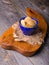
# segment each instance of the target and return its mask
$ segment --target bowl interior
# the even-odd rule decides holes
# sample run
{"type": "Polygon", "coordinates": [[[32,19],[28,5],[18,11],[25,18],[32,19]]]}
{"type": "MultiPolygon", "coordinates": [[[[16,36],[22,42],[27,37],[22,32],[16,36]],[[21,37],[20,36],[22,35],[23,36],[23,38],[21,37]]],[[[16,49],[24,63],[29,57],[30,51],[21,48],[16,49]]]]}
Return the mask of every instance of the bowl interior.
{"type": "Polygon", "coordinates": [[[34,18],[31,18],[36,21],[36,25],[34,27],[30,27],[32,28],[22,26],[21,21],[22,20],[23,20],[27,17],[25,16],[21,18],[20,18],[19,22],[20,26],[21,26],[28,29],[33,29],[37,27],[38,27],[38,20],[34,18]]]}

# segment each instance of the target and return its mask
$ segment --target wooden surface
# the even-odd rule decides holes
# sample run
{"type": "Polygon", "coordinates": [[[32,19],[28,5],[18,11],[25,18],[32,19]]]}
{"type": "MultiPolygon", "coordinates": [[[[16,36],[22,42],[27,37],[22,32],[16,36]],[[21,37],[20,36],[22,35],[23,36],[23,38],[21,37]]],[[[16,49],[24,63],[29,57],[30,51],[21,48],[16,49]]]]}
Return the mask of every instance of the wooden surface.
{"type": "MultiPolygon", "coordinates": [[[[32,0],[28,0],[26,1],[26,0],[11,0],[11,1],[10,0],[0,0],[0,35],[9,27],[15,22],[20,19],[19,18],[27,14],[25,12],[25,8],[28,7],[28,6],[37,10],[37,11],[40,12],[41,14],[43,14],[44,17],[44,16],[49,25],[49,22],[48,21],[49,21],[49,16],[46,13],[43,13],[44,11],[41,10],[41,9],[38,8],[38,6],[37,6],[32,2],[32,0]],[[13,1],[11,2],[11,1],[13,1]]],[[[49,34],[48,35],[45,41],[45,44],[43,45],[43,48],[41,48],[41,51],[40,51],[35,55],[31,57],[26,57],[22,55],[17,52],[14,51],[5,50],[0,47],[0,65],[49,65],[49,34]]],[[[49,33],[49,32],[48,33],[49,33]]]]}

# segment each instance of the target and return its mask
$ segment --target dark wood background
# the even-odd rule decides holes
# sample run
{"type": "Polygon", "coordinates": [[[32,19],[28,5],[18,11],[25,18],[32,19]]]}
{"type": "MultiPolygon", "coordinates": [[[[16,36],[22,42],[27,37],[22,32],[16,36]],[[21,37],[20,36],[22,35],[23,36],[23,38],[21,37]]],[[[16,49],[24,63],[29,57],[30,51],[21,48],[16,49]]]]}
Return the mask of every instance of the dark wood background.
{"type": "MultiPolygon", "coordinates": [[[[36,10],[41,14],[43,15],[45,19],[49,26],[49,0],[0,0],[0,35],[2,35],[2,33],[6,30],[14,23],[20,19],[18,18],[22,18],[21,17],[26,15],[25,10],[26,7],[30,7],[36,10]]],[[[44,45],[43,44],[43,48],[41,48],[41,51],[40,51],[35,55],[31,57],[26,57],[15,51],[8,50],[2,49],[0,46],[0,65],[49,65],[49,30],[48,30],[44,45]]]]}

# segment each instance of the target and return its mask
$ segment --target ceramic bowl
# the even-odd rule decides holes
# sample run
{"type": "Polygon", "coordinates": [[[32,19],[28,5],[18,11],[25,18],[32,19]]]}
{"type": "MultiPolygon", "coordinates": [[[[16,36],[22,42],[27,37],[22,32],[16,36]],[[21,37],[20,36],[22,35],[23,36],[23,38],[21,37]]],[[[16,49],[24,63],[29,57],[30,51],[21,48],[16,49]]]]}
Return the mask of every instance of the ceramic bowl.
{"type": "Polygon", "coordinates": [[[34,34],[38,27],[38,20],[34,18],[31,18],[36,21],[36,25],[34,27],[30,28],[29,28],[22,26],[21,21],[22,20],[23,20],[27,17],[25,16],[21,18],[20,17],[19,24],[20,28],[22,31],[24,35],[30,35],[34,34]]]}

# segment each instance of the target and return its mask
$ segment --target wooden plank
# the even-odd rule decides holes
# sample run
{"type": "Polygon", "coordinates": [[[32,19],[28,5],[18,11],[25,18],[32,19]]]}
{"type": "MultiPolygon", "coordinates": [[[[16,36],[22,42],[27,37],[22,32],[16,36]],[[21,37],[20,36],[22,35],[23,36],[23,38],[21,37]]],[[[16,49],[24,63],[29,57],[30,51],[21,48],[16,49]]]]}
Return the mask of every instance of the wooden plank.
{"type": "Polygon", "coordinates": [[[29,61],[31,60],[28,60],[28,58],[17,52],[10,51],[12,52],[9,53],[12,53],[17,61],[20,65],[35,65],[29,61]]]}
{"type": "MultiPolygon", "coordinates": [[[[0,1],[1,4],[0,5],[1,5],[1,9],[0,9],[0,35],[9,27],[16,21],[15,18],[13,18],[13,22],[11,22],[11,18],[10,17],[11,15],[13,15],[13,17],[15,17],[14,14],[11,12],[6,10],[9,9],[10,7],[6,9],[6,7],[7,5],[5,6],[5,4],[4,4],[0,1]],[[4,7],[5,7],[5,8],[4,7]],[[9,13],[9,14],[8,13],[9,13]],[[12,14],[11,13],[12,13],[12,14]],[[10,19],[9,18],[10,18],[10,19]]],[[[19,65],[19,63],[17,62],[17,60],[15,60],[15,57],[12,54],[9,53],[9,54],[7,50],[5,50],[0,47],[0,65],[19,65]]]]}
{"type": "Polygon", "coordinates": [[[8,51],[1,48],[0,47],[1,52],[0,50],[0,65],[19,65],[17,61],[13,55],[9,53],[8,52],[8,51]]]}
{"type": "MultiPolygon", "coordinates": [[[[26,7],[30,7],[33,8],[41,13],[44,15],[47,21],[49,21],[49,19],[47,15],[45,15],[45,13],[42,12],[42,10],[39,9],[39,8],[35,5],[32,0],[10,0],[12,2],[9,4],[7,3],[7,1],[9,1],[9,0],[5,0],[5,1],[4,0],[0,0],[0,36],[7,28],[10,27],[15,21],[19,20],[19,18],[21,18],[22,16],[26,15],[25,10],[26,7]],[[6,1],[6,4],[5,1],[6,1]],[[4,2],[3,1],[4,1],[4,2]]],[[[43,49],[39,54],[36,55],[31,57],[26,57],[20,54],[18,52],[15,52],[15,51],[8,51],[8,50],[5,50],[0,47],[0,65],[49,65],[49,44],[48,43],[49,43],[49,41],[48,41],[49,40],[49,37],[48,37],[47,42],[44,48],[43,49]]]]}

